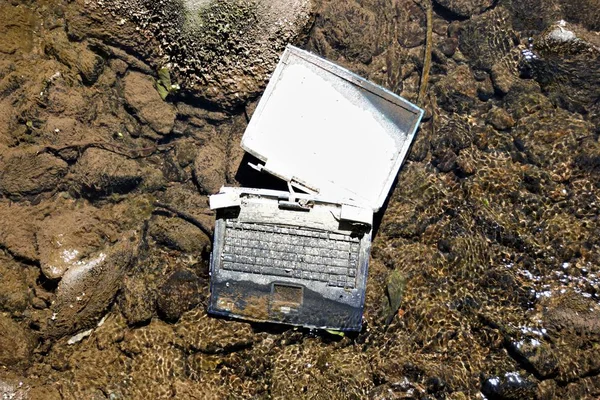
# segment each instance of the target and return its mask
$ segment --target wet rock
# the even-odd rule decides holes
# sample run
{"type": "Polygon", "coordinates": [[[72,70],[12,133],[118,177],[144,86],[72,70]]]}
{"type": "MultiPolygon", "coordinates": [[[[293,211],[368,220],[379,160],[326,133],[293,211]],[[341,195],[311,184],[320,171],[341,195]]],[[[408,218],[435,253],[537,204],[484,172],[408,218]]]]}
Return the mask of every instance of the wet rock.
{"type": "Polygon", "coordinates": [[[0,314],[0,365],[7,367],[13,367],[26,365],[30,363],[32,354],[37,342],[35,338],[31,335],[30,331],[24,328],[10,318],[0,314]]]}
{"type": "Polygon", "coordinates": [[[536,395],[537,385],[517,372],[509,372],[502,376],[491,377],[485,380],[482,386],[482,393],[488,398],[492,400],[517,400],[536,399],[536,395]]]}
{"type": "Polygon", "coordinates": [[[0,53],[9,54],[13,54],[19,52],[30,52],[33,46],[33,34],[32,29],[36,22],[33,14],[30,8],[17,5],[6,2],[0,5],[0,36],[3,38],[0,41],[0,53]]]}
{"type": "Polygon", "coordinates": [[[305,340],[302,344],[287,346],[273,359],[272,394],[274,398],[309,398],[313,396],[325,398],[332,398],[339,397],[342,392],[345,398],[365,398],[373,387],[373,382],[366,356],[360,352],[354,352],[352,346],[341,348],[334,348],[320,344],[315,340],[305,340]],[[307,372],[298,374],[299,369],[307,372]]]}
{"type": "Polygon", "coordinates": [[[510,72],[506,70],[505,66],[501,64],[495,64],[491,69],[491,78],[494,89],[500,94],[505,95],[510,91],[514,83],[514,76],[510,72]]]}
{"type": "Polygon", "coordinates": [[[55,189],[67,172],[68,167],[66,162],[47,153],[38,153],[39,148],[33,148],[24,150],[5,151],[0,161],[0,191],[6,195],[18,196],[31,195],[35,195],[50,190],[55,189]]]}
{"type": "MultiPolygon", "coordinates": [[[[292,41],[301,34],[310,20],[311,2],[300,0],[289,0],[285,1],[263,0],[252,2],[240,1],[166,2],[158,4],[152,1],[142,0],[133,2],[118,0],[113,0],[106,2],[94,2],[89,7],[101,15],[107,8],[128,21],[126,25],[138,27],[142,35],[156,38],[159,43],[155,53],[168,55],[175,80],[184,88],[204,99],[225,108],[240,104],[260,92],[286,44],[292,41]]],[[[109,14],[108,18],[116,19],[109,14]]]]}
{"type": "Polygon", "coordinates": [[[474,15],[479,14],[483,12],[492,6],[494,0],[433,0],[436,4],[460,17],[470,17],[474,15]]]}
{"type": "Polygon", "coordinates": [[[447,57],[452,57],[454,54],[457,48],[458,44],[458,40],[456,38],[448,37],[450,38],[445,38],[438,46],[438,47],[443,54],[447,57]]]}
{"type": "Polygon", "coordinates": [[[213,194],[219,192],[220,188],[225,184],[225,180],[227,168],[227,159],[224,151],[218,145],[210,143],[204,146],[199,150],[194,163],[194,177],[199,187],[204,194],[213,194]]]}
{"type": "Polygon", "coordinates": [[[555,376],[558,371],[559,360],[549,345],[539,337],[528,337],[521,340],[511,343],[510,348],[518,360],[524,363],[532,370],[539,379],[546,379],[555,376]]]}
{"type": "Polygon", "coordinates": [[[35,236],[37,228],[37,223],[38,213],[36,209],[29,206],[17,204],[11,204],[11,202],[5,201],[0,203],[0,246],[8,250],[10,254],[28,261],[37,261],[39,257],[35,244],[35,236]]]}
{"type": "Polygon", "coordinates": [[[478,84],[475,80],[472,73],[467,65],[460,65],[451,72],[445,77],[440,80],[433,88],[439,98],[438,102],[442,108],[450,112],[454,112],[463,113],[474,105],[477,98],[477,88],[478,84]]]}
{"type": "Polygon", "coordinates": [[[600,117],[600,106],[598,100],[600,96],[600,40],[594,35],[584,29],[561,20],[551,26],[541,34],[534,47],[535,57],[528,61],[534,77],[548,94],[549,98],[557,105],[570,111],[588,115],[592,121],[598,121],[600,117]]]}
{"type": "Polygon", "coordinates": [[[119,302],[121,310],[129,325],[136,325],[148,321],[153,317],[155,309],[155,303],[157,295],[155,290],[149,286],[148,282],[142,277],[125,277],[119,302]]]}
{"type": "Polygon", "coordinates": [[[114,153],[100,149],[92,148],[88,148],[78,161],[73,170],[74,178],[81,192],[91,195],[109,195],[113,193],[126,193],[132,191],[141,184],[144,178],[144,173],[136,161],[114,153]]]}
{"type": "Polygon", "coordinates": [[[453,170],[456,166],[457,156],[452,150],[447,150],[442,152],[438,158],[434,161],[434,165],[442,172],[449,172],[453,170]]]}
{"type": "Polygon", "coordinates": [[[472,18],[468,21],[463,23],[459,38],[459,46],[460,50],[467,58],[470,65],[475,69],[481,69],[486,71],[490,71],[493,65],[499,62],[507,55],[508,55],[518,42],[516,34],[511,27],[510,16],[506,9],[501,6],[497,6],[494,10],[472,18]]]}
{"type": "Polygon", "coordinates": [[[191,350],[200,351],[206,354],[218,354],[236,349],[247,348],[259,340],[259,337],[254,333],[250,324],[236,321],[228,321],[208,316],[203,309],[197,308],[183,314],[180,320],[174,326],[174,330],[182,347],[187,350],[191,350]]]}
{"type": "Polygon", "coordinates": [[[146,75],[138,72],[129,72],[123,80],[123,95],[127,104],[132,110],[140,121],[147,124],[156,132],[162,135],[166,135],[170,133],[173,128],[176,116],[176,110],[174,106],[163,101],[155,87],[153,80],[146,75]]]}
{"type": "Polygon", "coordinates": [[[32,296],[27,280],[27,275],[30,275],[27,267],[19,265],[7,257],[0,254],[0,309],[14,314],[20,314],[26,309],[32,296]]]}
{"type": "Polygon", "coordinates": [[[158,312],[168,321],[176,321],[187,311],[199,304],[203,297],[200,292],[201,286],[201,281],[193,272],[186,270],[179,270],[172,273],[164,284],[160,289],[157,300],[158,312]]]}
{"type": "Polygon", "coordinates": [[[39,254],[42,273],[49,279],[57,279],[63,276],[68,269],[80,265],[90,254],[104,246],[104,237],[111,237],[114,231],[103,221],[93,207],[80,207],[49,216],[40,224],[36,237],[36,242],[39,254]]]}
{"type": "Polygon", "coordinates": [[[507,111],[502,108],[494,106],[487,114],[486,122],[493,126],[496,130],[506,130],[511,128],[514,126],[515,122],[511,116],[507,111]]]}
{"type": "Polygon", "coordinates": [[[78,71],[85,84],[91,84],[95,83],[102,72],[105,64],[103,58],[90,50],[84,43],[72,42],[69,41],[65,32],[61,29],[56,29],[51,32],[46,39],[45,46],[46,53],[54,57],[62,63],[78,71]]]}
{"type": "Polygon", "coordinates": [[[128,267],[135,261],[139,244],[139,240],[133,232],[124,237],[116,245],[89,257],[68,270],[63,276],[56,291],[56,298],[51,307],[53,317],[43,329],[44,336],[59,337],[94,326],[108,306],[123,283],[123,277],[128,267]]]}
{"type": "Polygon", "coordinates": [[[387,302],[384,303],[384,313],[386,325],[389,325],[401,306],[401,304],[404,293],[406,283],[406,279],[400,271],[394,270],[390,272],[387,278],[386,287],[387,302]]]}
{"type": "Polygon", "coordinates": [[[210,246],[210,239],[197,227],[179,218],[172,218],[159,216],[150,223],[149,232],[153,239],[158,243],[173,249],[189,253],[194,253],[199,254],[207,250],[210,246]]]}

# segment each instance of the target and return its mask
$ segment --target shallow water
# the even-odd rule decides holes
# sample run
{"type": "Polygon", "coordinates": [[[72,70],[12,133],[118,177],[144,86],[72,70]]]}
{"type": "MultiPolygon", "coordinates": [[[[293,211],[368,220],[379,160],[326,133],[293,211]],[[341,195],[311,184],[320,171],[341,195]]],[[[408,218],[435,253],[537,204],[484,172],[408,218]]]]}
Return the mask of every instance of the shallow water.
{"type": "MultiPolygon", "coordinates": [[[[323,398],[506,399],[597,398],[600,394],[600,265],[598,211],[600,185],[598,24],[592,2],[580,1],[578,11],[564,1],[499,2],[487,10],[483,1],[436,2],[433,15],[433,60],[424,122],[384,210],[374,240],[362,332],[344,337],[299,329],[207,317],[209,236],[168,210],[154,207],[156,199],[192,216],[204,229],[212,229],[214,215],[208,210],[207,195],[225,184],[238,185],[236,172],[243,155],[238,145],[259,93],[250,83],[235,99],[181,90],[163,101],[154,86],[155,73],[172,47],[161,47],[149,28],[136,29],[137,20],[80,3],[15,1],[0,4],[0,346],[0,390],[4,398],[76,399],[183,398],[323,398]],[[90,265],[96,254],[110,254],[108,269],[86,273],[85,290],[62,290],[60,281],[43,273],[58,237],[84,258],[75,262],[90,265]],[[405,279],[399,310],[389,324],[387,285],[391,275],[405,279]],[[577,36],[576,42],[554,41],[557,28],[577,36]],[[533,18],[526,7],[542,10],[533,18]]],[[[412,0],[389,2],[360,0],[316,2],[307,34],[295,38],[295,44],[333,60],[415,102],[424,52],[425,14],[412,0]]],[[[179,69],[171,79],[184,81],[179,69]]]]}

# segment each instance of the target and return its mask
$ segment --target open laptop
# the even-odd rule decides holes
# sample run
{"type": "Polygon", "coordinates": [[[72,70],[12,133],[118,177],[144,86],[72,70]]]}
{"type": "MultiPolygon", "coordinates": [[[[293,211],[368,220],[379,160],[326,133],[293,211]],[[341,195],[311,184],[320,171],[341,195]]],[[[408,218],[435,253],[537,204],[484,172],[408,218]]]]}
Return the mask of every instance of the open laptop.
{"type": "Polygon", "coordinates": [[[381,208],[414,138],[424,111],[395,94],[311,53],[288,45],[242,138],[242,148],[262,162],[251,166],[287,181],[288,191],[247,188],[222,187],[220,193],[210,196],[210,205],[217,213],[210,269],[211,277],[210,313],[256,321],[282,323],[312,328],[354,331],[361,329],[374,213],[381,208]]]}

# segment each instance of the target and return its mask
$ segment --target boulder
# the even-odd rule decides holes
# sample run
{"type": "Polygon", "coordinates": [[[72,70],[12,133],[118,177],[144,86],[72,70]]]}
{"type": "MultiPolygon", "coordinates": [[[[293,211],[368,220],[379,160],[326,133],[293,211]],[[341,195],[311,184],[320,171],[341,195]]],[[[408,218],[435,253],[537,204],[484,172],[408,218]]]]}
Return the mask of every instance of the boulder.
{"type": "Polygon", "coordinates": [[[173,128],[176,116],[176,110],[174,106],[163,101],[156,88],[152,78],[144,74],[137,72],[129,72],[123,80],[123,95],[126,103],[140,121],[146,124],[157,133],[163,135],[169,134],[173,128]]]}
{"type": "Polygon", "coordinates": [[[200,291],[201,286],[201,282],[200,278],[190,271],[186,270],[179,270],[172,273],[160,290],[157,300],[158,312],[168,321],[176,321],[187,311],[195,307],[199,303],[202,298],[200,291]]]}
{"type": "Polygon", "coordinates": [[[98,321],[122,285],[125,273],[136,258],[140,240],[135,232],[131,232],[110,248],[98,252],[79,262],[64,274],[56,290],[56,298],[51,307],[52,315],[51,319],[43,329],[43,334],[48,337],[61,337],[85,329],[93,327],[98,321]]]}
{"type": "Polygon", "coordinates": [[[181,2],[169,1],[157,2],[149,0],[117,0],[101,1],[95,0],[85,7],[96,11],[99,15],[87,30],[97,30],[98,21],[116,18],[106,10],[112,11],[129,23],[124,23],[126,30],[135,25],[143,37],[154,37],[159,44],[156,53],[167,56],[173,79],[184,89],[193,90],[194,95],[225,108],[231,108],[243,103],[261,92],[286,44],[291,42],[300,35],[309,24],[311,15],[311,2],[306,0],[242,0],[220,1],[215,0],[195,1],[190,0],[181,2]]]}
{"type": "Polygon", "coordinates": [[[20,149],[9,151],[5,151],[0,158],[0,192],[9,195],[16,196],[35,195],[50,190],[55,189],[67,172],[68,166],[66,162],[47,153],[39,153],[40,148],[36,148],[20,149]]]}
{"type": "Polygon", "coordinates": [[[74,168],[74,178],[80,191],[91,195],[109,195],[115,193],[120,194],[130,192],[140,185],[144,179],[144,175],[141,168],[136,161],[114,153],[105,150],[94,148],[88,148],[79,159],[74,168]]]}
{"type": "Polygon", "coordinates": [[[29,331],[7,316],[0,314],[0,365],[8,367],[14,367],[20,365],[25,365],[30,363],[32,354],[36,344],[35,338],[29,331]]]}

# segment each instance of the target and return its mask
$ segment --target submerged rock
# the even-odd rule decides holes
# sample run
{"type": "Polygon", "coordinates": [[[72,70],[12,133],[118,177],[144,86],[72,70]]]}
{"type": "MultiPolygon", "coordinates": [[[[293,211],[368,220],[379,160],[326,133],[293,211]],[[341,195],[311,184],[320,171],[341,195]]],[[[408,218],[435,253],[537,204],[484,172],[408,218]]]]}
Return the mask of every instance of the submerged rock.
{"type": "Polygon", "coordinates": [[[40,264],[43,274],[49,279],[59,279],[71,268],[78,268],[90,254],[103,246],[105,237],[110,237],[112,232],[109,226],[101,221],[98,215],[94,215],[96,210],[92,207],[86,206],[47,217],[41,224],[36,234],[36,242],[40,257],[40,264]]]}
{"type": "Polygon", "coordinates": [[[115,193],[126,193],[132,191],[141,184],[144,179],[144,173],[136,161],[114,153],[105,150],[93,148],[88,148],[79,159],[74,168],[74,178],[81,191],[90,195],[109,195],[115,193]]]}
{"type": "Polygon", "coordinates": [[[139,244],[139,239],[135,233],[130,233],[111,248],[97,253],[79,262],[68,270],[63,276],[56,291],[56,298],[51,307],[52,315],[51,319],[43,330],[44,336],[59,337],[84,329],[92,327],[100,318],[122,285],[124,274],[136,258],[139,244]]]}
{"type": "Polygon", "coordinates": [[[68,167],[66,162],[47,153],[38,153],[39,148],[32,148],[28,149],[20,149],[12,151],[5,151],[2,157],[0,157],[0,192],[4,194],[14,196],[35,195],[50,190],[55,189],[67,172],[68,167]]]}
{"type": "Polygon", "coordinates": [[[24,328],[10,318],[0,314],[0,365],[9,367],[13,367],[30,363],[33,351],[36,344],[36,340],[31,334],[29,330],[24,328]]]}
{"type": "Polygon", "coordinates": [[[557,105],[570,111],[588,115],[591,120],[596,122],[600,121],[600,40],[598,36],[576,25],[561,20],[547,28],[534,43],[533,50],[535,57],[526,60],[526,64],[532,71],[534,77],[548,94],[549,98],[557,105]]]}
{"type": "Polygon", "coordinates": [[[157,300],[158,312],[168,321],[176,321],[187,311],[199,304],[203,297],[200,292],[201,288],[201,280],[193,272],[186,270],[179,270],[172,273],[164,284],[160,289],[157,300]]]}
{"type": "Polygon", "coordinates": [[[157,133],[163,135],[169,134],[173,128],[176,116],[176,110],[174,106],[164,101],[156,89],[152,78],[144,74],[137,72],[131,72],[123,79],[124,87],[124,98],[127,104],[135,114],[140,121],[147,124],[157,133]]]}
{"type": "Polygon", "coordinates": [[[474,15],[479,14],[485,11],[489,8],[494,4],[494,0],[434,0],[435,3],[460,17],[470,17],[474,15]]]}

